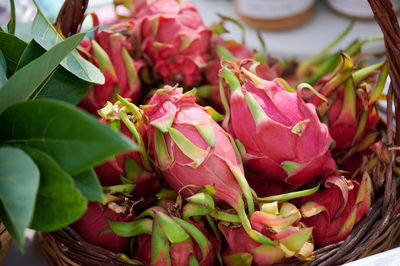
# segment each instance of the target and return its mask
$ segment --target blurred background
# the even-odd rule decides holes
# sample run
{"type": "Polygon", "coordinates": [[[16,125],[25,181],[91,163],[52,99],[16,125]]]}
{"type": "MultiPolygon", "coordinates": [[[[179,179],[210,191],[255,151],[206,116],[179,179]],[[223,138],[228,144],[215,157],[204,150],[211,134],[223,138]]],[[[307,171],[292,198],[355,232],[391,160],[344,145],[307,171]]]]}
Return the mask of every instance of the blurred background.
{"type": "MultiPolygon", "coordinates": [[[[253,26],[264,28],[261,32],[266,44],[268,52],[274,55],[287,58],[292,57],[302,59],[314,54],[334,39],[348,26],[351,21],[355,21],[354,26],[349,34],[338,44],[337,48],[344,48],[355,39],[363,39],[373,36],[381,35],[380,30],[373,19],[367,0],[276,0],[191,0],[197,5],[206,25],[218,22],[218,14],[231,17],[245,24],[246,44],[251,48],[262,49],[256,30],[253,26]]],[[[23,25],[33,20],[36,10],[32,0],[16,0],[17,17],[20,27],[17,26],[17,34],[24,39],[29,40],[30,28],[23,25]]],[[[112,23],[115,18],[113,0],[89,0],[89,10],[98,13],[102,23],[112,23]]],[[[64,1],[60,0],[36,0],[47,16],[53,21],[56,17],[58,12],[64,1]]],[[[9,0],[0,0],[0,25],[6,24],[9,18],[9,0]]],[[[371,42],[364,47],[366,53],[376,53],[383,52],[383,42],[371,42]]],[[[231,36],[226,37],[241,41],[241,29],[232,23],[228,28],[231,36]]],[[[400,5],[400,0],[392,0],[396,10],[400,5]]],[[[90,22],[86,21],[85,27],[91,27],[90,22]]]]}

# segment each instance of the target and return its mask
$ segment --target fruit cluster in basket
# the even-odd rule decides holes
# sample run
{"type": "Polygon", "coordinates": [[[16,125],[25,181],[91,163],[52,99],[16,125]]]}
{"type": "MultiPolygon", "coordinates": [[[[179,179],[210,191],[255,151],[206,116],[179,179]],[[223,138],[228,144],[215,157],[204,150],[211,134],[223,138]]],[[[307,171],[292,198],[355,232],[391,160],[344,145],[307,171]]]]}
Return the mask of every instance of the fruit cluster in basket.
{"type": "Polygon", "coordinates": [[[376,104],[381,99],[388,72],[386,62],[366,66],[360,48],[367,40],[353,42],[344,51],[327,55],[326,51],[304,62],[284,61],[246,47],[244,42],[223,39],[226,24],[236,21],[222,16],[221,22],[210,27],[204,25],[196,7],[185,0],[134,0],[122,1],[130,15],[110,26],[101,25],[92,38],[81,43],[80,54],[99,67],[106,79],[104,85],[93,85],[79,106],[140,145],[139,151],[127,151],[96,167],[96,172],[107,196],[106,202],[89,204],[86,214],[73,226],[87,241],[118,253],[125,253],[127,262],[162,265],[211,265],[219,263],[229,265],[265,265],[293,260],[312,260],[313,250],[344,240],[372,206],[374,189],[382,185],[388,152],[381,139],[379,115],[376,104]]]}

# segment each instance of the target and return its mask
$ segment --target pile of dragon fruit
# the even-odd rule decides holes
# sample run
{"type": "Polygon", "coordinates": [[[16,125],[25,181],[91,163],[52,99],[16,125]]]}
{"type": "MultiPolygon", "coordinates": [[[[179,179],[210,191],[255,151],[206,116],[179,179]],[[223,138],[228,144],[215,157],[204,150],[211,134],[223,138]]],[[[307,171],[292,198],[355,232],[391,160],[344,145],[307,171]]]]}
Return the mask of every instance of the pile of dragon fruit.
{"type": "Polygon", "coordinates": [[[234,21],[225,17],[217,24],[205,27],[196,6],[184,0],[132,0],[123,2],[130,15],[110,25],[101,25],[92,38],[81,43],[81,54],[100,68],[106,78],[105,84],[92,87],[79,106],[92,114],[139,145],[141,150],[125,152],[98,166],[96,171],[107,197],[106,202],[89,204],[86,214],[73,226],[86,241],[121,254],[128,263],[150,265],[266,265],[297,260],[313,260],[313,250],[344,240],[370,209],[375,191],[382,185],[384,168],[389,156],[380,133],[382,127],[376,105],[381,98],[388,72],[386,62],[367,66],[361,56],[359,43],[333,55],[308,64],[284,60],[247,48],[244,41],[224,40],[225,25],[234,21]]]}

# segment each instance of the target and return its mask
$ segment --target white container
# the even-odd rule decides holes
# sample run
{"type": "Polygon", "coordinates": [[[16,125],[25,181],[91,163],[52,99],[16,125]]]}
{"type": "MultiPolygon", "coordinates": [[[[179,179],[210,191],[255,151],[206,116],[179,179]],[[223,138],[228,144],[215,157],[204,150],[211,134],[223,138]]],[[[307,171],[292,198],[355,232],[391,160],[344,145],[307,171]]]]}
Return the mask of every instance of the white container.
{"type": "MultiPolygon", "coordinates": [[[[367,0],[327,0],[328,5],[333,9],[338,12],[347,16],[354,17],[352,18],[357,18],[368,19],[373,18],[373,13],[367,0]]],[[[400,6],[400,0],[392,0],[392,3],[395,11],[399,10],[400,6]]]]}
{"type": "Polygon", "coordinates": [[[313,12],[315,4],[315,0],[235,0],[235,7],[238,14],[247,24],[254,27],[273,30],[281,30],[299,26],[309,20],[313,12]]]}

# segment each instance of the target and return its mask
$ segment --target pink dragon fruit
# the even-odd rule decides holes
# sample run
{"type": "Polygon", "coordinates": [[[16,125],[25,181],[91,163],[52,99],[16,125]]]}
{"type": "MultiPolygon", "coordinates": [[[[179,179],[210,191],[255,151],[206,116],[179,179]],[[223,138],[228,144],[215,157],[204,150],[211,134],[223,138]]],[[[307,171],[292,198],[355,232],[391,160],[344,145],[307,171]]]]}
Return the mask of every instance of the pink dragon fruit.
{"type": "Polygon", "coordinates": [[[211,218],[206,219],[205,215],[214,210],[214,202],[213,197],[206,187],[190,198],[182,199],[180,195],[175,200],[164,198],[162,200],[160,206],[155,206],[148,209],[138,216],[136,221],[129,223],[110,222],[110,226],[114,232],[123,236],[130,237],[138,236],[137,247],[136,252],[132,255],[145,265],[174,265],[178,266],[183,265],[215,265],[220,249],[220,243],[215,235],[216,226],[211,218]],[[182,202],[187,200],[189,202],[182,207],[182,202]],[[191,216],[196,216],[196,219],[192,219],[191,216]]]}
{"type": "MultiPolygon", "coordinates": [[[[220,98],[219,86],[219,72],[221,68],[221,60],[239,63],[248,60],[247,63],[243,63],[243,67],[250,68],[254,62],[258,62],[258,64],[253,66],[254,70],[261,78],[270,80],[283,74],[283,69],[280,65],[275,63],[271,64],[271,62],[277,62],[277,60],[267,56],[264,48],[264,53],[254,50],[249,49],[245,44],[244,31],[243,26],[237,21],[231,18],[223,16],[220,16],[222,21],[212,26],[213,30],[213,34],[211,42],[211,59],[207,62],[208,64],[205,74],[205,85],[198,87],[200,99],[211,105],[219,112],[223,112],[224,108],[220,98]],[[227,32],[224,24],[228,21],[232,22],[237,25],[242,29],[242,41],[238,42],[234,40],[224,40],[221,35],[227,32]]],[[[261,43],[264,44],[263,40],[261,43]]]]}
{"type": "Polygon", "coordinates": [[[311,92],[306,99],[317,107],[322,120],[328,125],[330,134],[336,143],[335,147],[339,150],[348,149],[361,142],[375,127],[378,121],[377,113],[374,105],[377,101],[384,87],[388,72],[387,68],[387,64],[377,64],[360,69],[356,71],[354,64],[348,56],[343,53],[341,55],[341,68],[332,77],[325,77],[318,81],[315,86],[320,94],[329,99],[328,103],[324,102],[316,96],[310,98],[311,92]],[[374,78],[377,68],[382,70],[378,81],[374,78]],[[373,92],[372,87],[376,85],[373,92]]]}
{"type": "Polygon", "coordinates": [[[119,236],[112,232],[102,232],[109,228],[107,218],[117,222],[127,222],[132,221],[135,217],[134,213],[131,213],[127,207],[121,206],[116,203],[110,203],[106,205],[103,205],[99,203],[89,202],[87,211],[73,226],[86,241],[117,253],[129,251],[128,250],[131,239],[126,237],[119,236]]]}
{"type": "MultiPolygon", "coordinates": [[[[314,105],[304,103],[299,92],[297,93],[288,92],[279,80],[268,81],[261,79],[244,68],[231,64],[232,70],[225,66],[221,71],[221,76],[226,82],[230,90],[230,97],[223,126],[236,138],[245,166],[265,177],[289,184],[294,188],[299,187],[314,179],[319,178],[335,170],[335,163],[331,156],[329,149],[332,141],[326,126],[319,121],[314,105]]],[[[226,98],[223,92],[220,96],[226,98]]]]}
{"type": "Polygon", "coordinates": [[[167,86],[157,91],[147,106],[143,107],[144,114],[148,117],[148,127],[147,132],[150,145],[155,161],[169,185],[178,192],[182,189],[182,195],[187,196],[193,194],[196,188],[209,185],[215,185],[215,200],[219,203],[227,203],[235,209],[250,236],[262,242],[271,244],[271,241],[250,228],[250,224],[244,210],[243,194],[245,196],[250,213],[254,212],[254,204],[250,189],[244,176],[241,162],[235,150],[235,146],[231,138],[210,116],[207,109],[196,104],[194,90],[183,94],[181,88],[174,88],[167,86]]]}
{"type": "Polygon", "coordinates": [[[324,183],[325,189],[307,197],[303,198],[301,203],[302,221],[308,226],[313,227],[314,242],[317,247],[321,247],[344,240],[359,221],[368,211],[371,206],[373,193],[371,181],[368,174],[364,173],[361,184],[355,181],[351,181],[336,175],[328,177],[324,183]]]}
{"type": "Polygon", "coordinates": [[[211,35],[211,31],[203,25],[201,18],[195,6],[187,1],[167,0],[151,0],[134,2],[133,25],[133,36],[140,44],[141,49],[144,53],[152,62],[154,68],[159,78],[165,82],[183,82],[190,86],[201,81],[202,77],[202,72],[206,65],[209,55],[209,47],[211,35]]]}
{"type": "Polygon", "coordinates": [[[114,105],[109,102],[99,112],[103,122],[111,124],[115,128],[119,129],[120,132],[129,138],[133,138],[139,146],[140,151],[129,151],[118,154],[115,158],[111,159],[95,168],[97,174],[102,185],[107,186],[122,184],[121,177],[124,177],[134,184],[135,188],[133,192],[133,197],[137,199],[144,196],[144,200],[152,200],[154,192],[159,188],[160,182],[160,178],[154,170],[147,155],[146,146],[147,141],[142,114],[140,109],[131,103],[129,99],[125,99],[119,96],[119,100],[114,105]]]}
{"type": "Polygon", "coordinates": [[[158,208],[151,208],[154,213],[153,218],[153,226],[151,230],[152,235],[146,234],[139,235],[137,257],[146,265],[190,265],[189,262],[196,261],[201,265],[205,266],[210,265],[215,265],[218,250],[218,241],[214,235],[207,231],[203,222],[201,221],[196,222],[190,219],[187,221],[175,217],[171,217],[164,209],[158,208]],[[169,234],[184,235],[182,242],[176,242],[166,233],[162,233],[155,228],[159,226],[165,232],[172,229],[171,225],[168,227],[159,219],[164,219],[174,224],[173,229],[169,234]],[[160,242],[164,243],[163,247],[159,247],[160,242]],[[158,251],[157,257],[153,253],[158,251]],[[172,244],[170,248],[168,241],[172,244]],[[154,240],[159,243],[154,244],[154,240]],[[160,250],[154,250],[158,247],[160,250]],[[164,236],[160,234],[166,234],[164,236]]]}
{"type": "Polygon", "coordinates": [[[142,61],[133,59],[131,55],[134,49],[128,39],[122,34],[107,30],[96,31],[94,39],[89,42],[86,39],[81,46],[87,51],[90,56],[90,60],[102,71],[105,77],[105,83],[102,85],[96,85],[90,88],[86,95],[79,105],[82,108],[96,115],[97,115],[97,110],[103,107],[107,101],[115,102],[118,95],[132,99],[135,102],[139,101],[141,84],[138,76],[138,72],[143,65],[142,61]]]}
{"type": "Polygon", "coordinates": [[[278,204],[277,202],[267,203],[262,205],[261,211],[256,211],[251,217],[251,223],[255,229],[273,239],[276,244],[274,247],[261,244],[249,238],[245,231],[242,227],[232,227],[222,224],[219,225],[220,229],[224,236],[228,245],[227,249],[223,252],[224,261],[226,265],[270,265],[274,263],[282,263],[293,257],[303,260],[309,259],[313,251],[312,236],[312,228],[308,228],[299,223],[301,216],[300,212],[292,203],[286,203],[278,204]]]}

